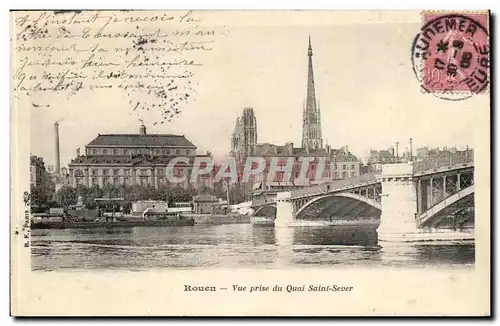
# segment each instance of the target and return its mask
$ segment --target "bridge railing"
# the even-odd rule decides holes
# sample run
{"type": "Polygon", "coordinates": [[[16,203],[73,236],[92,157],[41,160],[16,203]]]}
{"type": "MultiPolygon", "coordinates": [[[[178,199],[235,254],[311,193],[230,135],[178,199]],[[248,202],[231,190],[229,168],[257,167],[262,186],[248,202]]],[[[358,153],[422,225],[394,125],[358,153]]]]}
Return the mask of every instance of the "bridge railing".
{"type": "Polygon", "coordinates": [[[447,155],[439,155],[438,157],[426,159],[419,161],[413,163],[413,172],[416,173],[453,166],[463,164],[474,164],[474,157],[472,149],[471,150],[461,152],[451,153],[447,155]]]}
{"type": "Polygon", "coordinates": [[[302,197],[319,193],[329,192],[341,189],[347,189],[354,188],[368,184],[377,183],[376,174],[363,174],[358,176],[347,179],[329,181],[319,185],[297,189],[291,191],[291,198],[302,197]]]}

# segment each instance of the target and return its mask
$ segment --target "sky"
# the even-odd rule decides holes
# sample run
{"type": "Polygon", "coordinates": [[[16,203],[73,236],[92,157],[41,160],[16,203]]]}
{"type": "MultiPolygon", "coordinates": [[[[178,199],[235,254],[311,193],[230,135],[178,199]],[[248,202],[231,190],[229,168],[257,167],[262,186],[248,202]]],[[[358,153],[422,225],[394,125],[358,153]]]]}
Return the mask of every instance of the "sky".
{"type": "MultiPolygon", "coordinates": [[[[348,144],[350,152],[364,158],[371,149],[386,149],[399,141],[401,153],[408,146],[409,138],[413,138],[414,147],[474,147],[475,111],[490,105],[487,96],[474,96],[466,100],[453,102],[422,93],[412,70],[411,57],[411,45],[420,25],[418,12],[403,19],[389,19],[384,16],[371,15],[371,19],[320,19],[292,20],[299,12],[274,22],[270,13],[267,20],[252,20],[252,15],[243,23],[235,23],[236,19],[228,19],[227,34],[217,39],[212,51],[203,57],[204,66],[199,69],[195,79],[197,84],[193,101],[185,105],[181,114],[169,123],[154,126],[146,113],[142,116],[150,133],[182,134],[197,146],[199,154],[209,150],[218,158],[229,154],[231,137],[237,116],[246,107],[253,107],[257,119],[258,141],[280,144],[292,141],[296,147],[300,146],[302,131],[302,109],[306,94],[308,35],[312,41],[316,96],[320,103],[323,139],[335,149],[348,144]]],[[[61,165],[66,166],[74,156],[76,147],[82,148],[100,133],[138,133],[139,124],[137,116],[129,115],[128,103],[117,93],[96,94],[82,93],[67,101],[62,97],[52,100],[50,107],[31,107],[31,152],[44,158],[47,164],[54,164],[53,122],[60,119],[61,165]]],[[[214,23],[214,19],[210,14],[205,23],[214,23]]],[[[338,13],[330,18],[344,16],[338,13]]],[[[220,24],[225,16],[216,20],[220,24]]]]}

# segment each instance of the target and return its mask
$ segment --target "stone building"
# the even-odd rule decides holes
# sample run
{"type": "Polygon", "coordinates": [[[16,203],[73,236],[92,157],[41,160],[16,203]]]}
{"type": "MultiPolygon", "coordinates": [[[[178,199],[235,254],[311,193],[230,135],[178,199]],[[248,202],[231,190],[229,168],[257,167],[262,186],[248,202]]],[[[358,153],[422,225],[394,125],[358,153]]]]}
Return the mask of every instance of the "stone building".
{"type": "Polygon", "coordinates": [[[214,196],[207,194],[201,194],[203,195],[194,196],[193,199],[193,210],[195,214],[209,214],[213,213],[213,209],[214,204],[219,202],[219,200],[214,196]]]}
{"type": "Polygon", "coordinates": [[[447,161],[451,162],[464,161],[472,161],[474,157],[474,150],[468,147],[464,150],[459,150],[455,147],[451,147],[435,148],[430,149],[427,147],[417,148],[417,156],[413,158],[415,162],[416,161],[447,161]]]}
{"type": "Polygon", "coordinates": [[[237,117],[234,131],[232,135],[231,144],[231,152],[232,156],[237,157],[244,157],[253,155],[253,148],[257,143],[257,125],[256,118],[254,113],[253,108],[244,108],[243,113],[241,117],[237,117]]]}
{"type": "Polygon", "coordinates": [[[30,159],[30,186],[35,187],[33,186],[38,186],[41,184],[43,176],[46,171],[44,162],[42,158],[31,154],[30,159]]]}
{"type": "Polygon", "coordinates": [[[332,149],[327,145],[325,148],[312,151],[308,151],[303,148],[293,147],[293,143],[288,143],[283,146],[269,144],[259,144],[254,148],[255,156],[265,157],[266,165],[263,175],[268,177],[265,179],[255,180],[264,184],[266,189],[269,189],[292,186],[304,186],[321,183],[327,180],[333,180],[346,179],[359,176],[361,163],[356,156],[349,152],[348,146],[344,146],[339,149],[332,149]],[[275,176],[268,176],[268,172],[271,164],[272,157],[279,157],[278,165],[285,165],[292,159],[293,165],[290,181],[285,181],[285,172],[277,172],[275,176]],[[296,181],[299,177],[304,159],[308,159],[308,167],[306,170],[306,177],[310,184],[300,184],[296,181]],[[320,164],[324,164],[323,168],[320,164]]]}
{"type": "MultiPolygon", "coordinates": [[[[82,154],[77,149],[77,156],[69,165],[69,176],[73,187],[80,184],[90,187],[97,185],[102,188],[109,184],[116,185],[132,185],[151,186],[157,188],[168,185],[167,173],[172,173],[173,178],[186,176],[186,180],[179,185],[183,187],[188,186],[194,160],[197,155],[197,147],[183,135],[163,134],[147,134],[145,125],[141,125],[138,134],[100,134],[88,144],[82,154]],[[177,157],[187,157],[190,162],[178,162],[172,170],[167,169],[168,162],[177,157]]],[[[198,180],[202,182],[207,182],[209,187],[211,180],[198,180]]]]}
{"type": "Polygon", "coordinates": [[[397,158],[395,154],[395,151],[393,147],[390,148],[386,150],[371,150],[367,161],[367,165],[374,171],[381,171],[382,169],[382,165],[393,163],[397,163],[397,158]]]}

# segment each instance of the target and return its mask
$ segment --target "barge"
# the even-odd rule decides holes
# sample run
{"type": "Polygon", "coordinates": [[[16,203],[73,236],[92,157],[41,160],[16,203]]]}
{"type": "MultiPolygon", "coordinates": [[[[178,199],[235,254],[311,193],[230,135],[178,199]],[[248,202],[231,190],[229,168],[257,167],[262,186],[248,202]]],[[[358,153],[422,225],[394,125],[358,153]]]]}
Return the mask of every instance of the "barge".
{"type": "Polygon", "coordinates": [[[84,220],[57,220],[59,221],[48,220],[32,221],[31,225],[31,229],[60,229],[83,228],[103,228],[126,227],[154,227],[177,226],[193,226],[196,221],[192,218],[176,214],[149,212],[145,218],[132,217],[130,218],[125,217],[117,219],[109,219],[107,218],[88,221],[84,220]]]}

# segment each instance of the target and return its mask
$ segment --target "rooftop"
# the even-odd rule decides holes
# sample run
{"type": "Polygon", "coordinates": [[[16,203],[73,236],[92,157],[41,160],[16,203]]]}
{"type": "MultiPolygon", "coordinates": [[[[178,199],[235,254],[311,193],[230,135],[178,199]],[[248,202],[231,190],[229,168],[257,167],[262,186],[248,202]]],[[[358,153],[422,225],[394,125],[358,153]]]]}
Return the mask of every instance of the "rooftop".
{"type": "Polygon", "coordinates": [[[184,135],[162,134],[148,134],[144,135],[136,134],[98,134],[98,136],[87,145],[88,147],[113,146],[121,146],[144,147],[159,147],[166,146],[191,148],[196,149],[195,145],[186,139],[184,135]]]}
{"type": "Polygon", "coordinates": [[[356,156],[349,152],[346,152],[342,149],[330,149],[330,153],[329,155],[326,149],[312,150],[308,152],[304,149],[295,147],[290,143],[286,145],[276,145],[268,143],[263,143],[255,145],[253,156],[301,156],[318,157],[322,157],[335,156],[337,159],[348,158],[352,160],[357,160],[356,156]]]}

